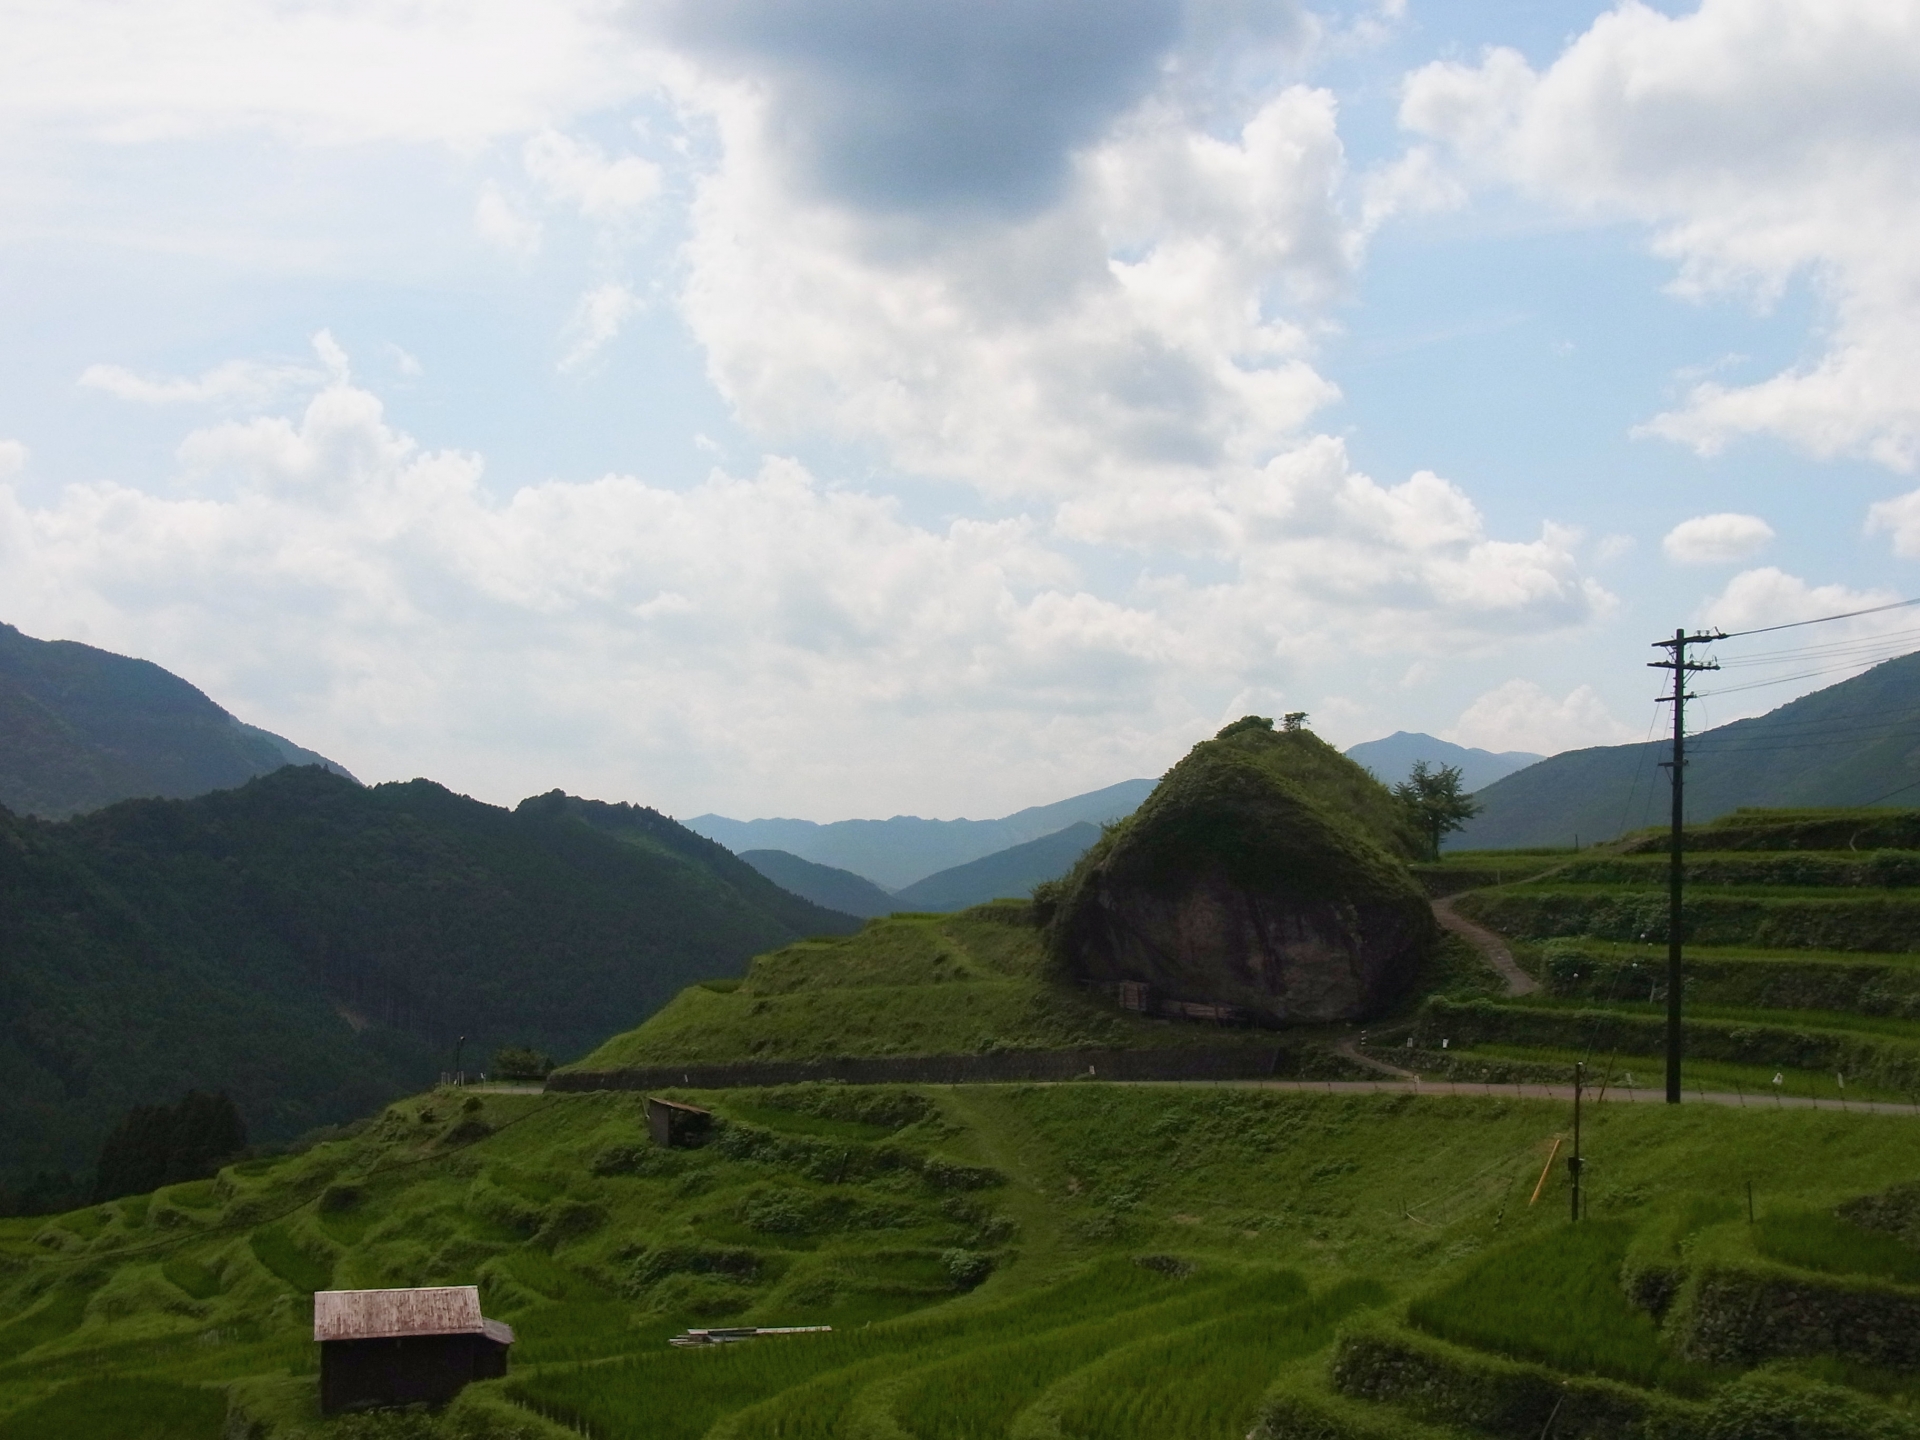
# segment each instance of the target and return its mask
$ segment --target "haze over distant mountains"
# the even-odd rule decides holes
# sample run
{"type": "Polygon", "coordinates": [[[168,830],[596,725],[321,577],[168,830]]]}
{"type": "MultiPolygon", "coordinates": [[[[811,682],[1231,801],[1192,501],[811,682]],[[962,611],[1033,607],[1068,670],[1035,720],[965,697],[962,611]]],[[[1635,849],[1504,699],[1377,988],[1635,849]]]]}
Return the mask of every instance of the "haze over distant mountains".
{"type": "Polygon", "coordinates": [[[1422,733],[1398,731],[1388,737],[1352,746],[1343,753],[1361,764],[1385,784],[1392,785],[1405,779],[1417,761],[1424,760],[1433,768],[1456,767],[1460,770],[1463,789],[1472,793],[1546,757],[1529,752],[1495,752],[1465,747],[1422,733]]]}
{"type": "MultiPolygon", "coordinates": [[[[1741,807],[1859,806],[1879,803],[1912,806],[1920,801],[1920,652],[1882,663],[1861,675],[1789,702],[1764,715],[1702,732],[1688,739],[1686,780],[1687,820],[1699,824],[1741,807]]],[[[1663,741],[1564,752],[1496,782],[1475,794],[1484,811],[1448,841],[1448,849],[1561,846],[1607,839],[1664,819],[1670,788],[1661,763],[1670,758],[1671,742],[1663,741]]]]}
{"type": "Polygon", "coordinates": [[[0,623],[0,807],[56,820],[134,797],[184,798],[238,785],[287,765],[318,765],[352,779],[338,763],[233,717],[190,683],[148,661],[126,657],[73,641],[41,641],[0,623]]]}
{"type": "Polygon", "coordinates": [[[1048,805],[1031,807],[995,820],[933,820],[901,815],[884,820],[860,819],[822,823],[793,819],[736,820],[708,813],[683,822],[689,828],[735,851],[780,850],[813,862],[853,872],[892,892],[933,874],[1060,831],[1082,821],[1096,826],[1132,813],[1153,789],[1157,780],[1137,778],[1048,805]]]}

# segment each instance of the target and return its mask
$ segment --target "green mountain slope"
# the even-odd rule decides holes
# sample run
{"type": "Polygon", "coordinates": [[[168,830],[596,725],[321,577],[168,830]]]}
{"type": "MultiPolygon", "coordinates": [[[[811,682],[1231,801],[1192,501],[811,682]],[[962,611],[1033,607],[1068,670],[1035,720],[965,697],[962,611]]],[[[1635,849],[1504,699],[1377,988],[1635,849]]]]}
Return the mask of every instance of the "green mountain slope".
{"type": "MultiPolygon", "coordinates": [[[[1742,807],[1852,806],[1870,804],[1920,780],[1920,653],[1883,663],[1855,678],[1800,698],[1762,716],[1709,730],[1689,739],[1686,791],[1689,821],[1704,822],[1742,807]]],[[[1489,785],[1475,795],[1484,811],[1447,842],[1450,849],[1485,849],[1567,845],[1607,839],[1661,819],[1669,802],[1666,775],[1657,766],[1670,755],[1670,741],[1593,748],[1559,754],[1489,785]]]]}
{"type": "Polygon", "coordinates": [[[189,683],[153,664],[68,641],[44,642],[0,623],[0,804],[16,813],[61,818],[135,796],[186,797],[236,785],[289,764],[320,764],[345,776],[344,769],[269,732],[239,722],[189,683]]]}
{"type": "Polygon", "coordinates": [[[887,914],[899,907],[889,892],[851,871],[810,861],[781,850],[742,850],[739,857],[782,888],[827,908],[864,918],[871,918],[887,914]]]}
{"type": "Polygon", "coordinates": [[[919,911],[954,911],[999,898],[1024,897],[1040,884],[1063,876],[1100,837],[1100,828],[1081,821],[1058,832],[931,875],[895,893],[894,900],[896,909],[919,911]]]}
{"type": "Polygon", "coordinates": [[[0,814],[0,1155],[8,1172],[85,1168],[107,1130],[131,1104],[173,1100],[188,1087],[231,1092],[256,1139],[270,1140],[357,1115],[450,1066],[456,1037],[466,1035],[466,1068],[479,1069],[496,1046],[524,1041],[564,1058],[640,1021],[695,977],[738,973],[751,955],[811,933],[846,931],[858,923],[785,893],[726,852],[650,811],[541,795],[507,812],[422,781],[366,788],[317,768],[286,768],[235,789],[181,801],[129,801],[59,824],[0,814]]]}

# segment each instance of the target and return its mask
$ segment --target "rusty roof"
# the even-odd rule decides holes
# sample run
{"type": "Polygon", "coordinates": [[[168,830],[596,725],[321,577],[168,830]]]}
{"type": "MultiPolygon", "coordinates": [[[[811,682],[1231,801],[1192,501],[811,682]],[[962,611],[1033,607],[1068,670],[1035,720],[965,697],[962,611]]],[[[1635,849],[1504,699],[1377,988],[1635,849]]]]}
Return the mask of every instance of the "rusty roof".
{"type": "Polygon", "coordinates": [[[314,1299],[314,1339],[320,1341],[482,1333],[501,1344],[513,1343],[512,1327],[482,1316],[477,1286],[451,1286],[402,1289],[315,1292],[314,1299]]]}
{"type": "Polygon", "coordinates": [[[670,1109],[705,1116],[710,1116],[712,1112],[699,1106],[673,1100],[658,1096],[649,1096],[646,1101],[650,1105],[657,1105],[670,1109]]]}

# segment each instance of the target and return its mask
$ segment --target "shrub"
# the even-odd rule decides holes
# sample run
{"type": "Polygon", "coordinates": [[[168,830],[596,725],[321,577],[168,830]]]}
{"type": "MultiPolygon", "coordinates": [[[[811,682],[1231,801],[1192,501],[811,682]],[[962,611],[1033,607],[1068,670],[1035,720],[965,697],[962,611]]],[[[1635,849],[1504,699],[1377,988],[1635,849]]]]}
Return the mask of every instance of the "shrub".
{"type": "Polygon", "coordinates": [[[986,1280],[994,1268],[992,1256],[960,1248],[954,1248],[944,1252],[942,1259],[948,1275],[955,1287],[964,1290],[973,1289],[986,1280]]]}

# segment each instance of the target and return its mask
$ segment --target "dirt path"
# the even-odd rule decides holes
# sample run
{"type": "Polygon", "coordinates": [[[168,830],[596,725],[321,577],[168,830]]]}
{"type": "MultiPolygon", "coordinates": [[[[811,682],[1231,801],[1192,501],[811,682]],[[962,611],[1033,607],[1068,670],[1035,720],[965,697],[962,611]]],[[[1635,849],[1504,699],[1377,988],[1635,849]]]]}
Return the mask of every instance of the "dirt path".
{"type": "Polygon", "coordinates": [[[1354,1037],[1349,1037],[1337,1043],[1334,1047],[1336,1053],[1361,1065],[1399,1080],[1419,1081],[1417,1073],[1394,1065],[1361,1052],[1354,1037]]]}
{"type": "Polygon", "coordinates": [[[1432,901],[1432,909],[1436,919],[1445,929],[1464,938],[1478,949],[1489,964],[1505,981],[1508,994],[1516,996],[1530,994],[1539,990],[1539,983],[1518,965],[1508,948],[1498,936],[1456,913],[1453,908],[1455,896],[1432,901]]]}

